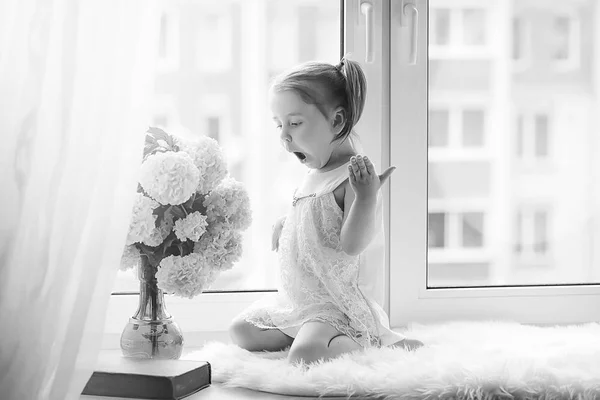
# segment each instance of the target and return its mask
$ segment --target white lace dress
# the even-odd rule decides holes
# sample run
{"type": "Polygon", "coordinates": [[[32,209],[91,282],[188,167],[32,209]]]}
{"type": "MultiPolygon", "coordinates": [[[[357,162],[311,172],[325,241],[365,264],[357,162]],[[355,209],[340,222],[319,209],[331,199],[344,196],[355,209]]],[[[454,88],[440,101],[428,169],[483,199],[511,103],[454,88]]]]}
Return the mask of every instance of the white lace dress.
{"type": "Polygon", "coordinates": [[[360,256],[351,256],[342,251],[340,238],[343,216],[343,212],[335,201],[333,191],[348,178],[347,163],[329,172],[310,171],[294,194],[294,201],[287,215],[279,242],[279,258],[281,278],[281,285],[277,293],[272,293],[257,301],[243,311],[240,317],[259,328],[278,329],[290,336],[295,337],[303,323],[310,321],[325,321],[364,347],[390,345],[406,337],[389,329],[388,317],[382,307],[384,295],[384,237],[381,196],[379,195],[377,208],[378,234],[365,251],[360,256]]]}

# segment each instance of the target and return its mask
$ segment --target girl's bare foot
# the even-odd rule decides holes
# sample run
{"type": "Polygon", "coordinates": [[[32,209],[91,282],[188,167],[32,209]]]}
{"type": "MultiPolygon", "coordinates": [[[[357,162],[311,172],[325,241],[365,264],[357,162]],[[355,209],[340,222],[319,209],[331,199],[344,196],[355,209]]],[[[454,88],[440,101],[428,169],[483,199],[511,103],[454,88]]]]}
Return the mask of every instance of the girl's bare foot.
{"type": "Polygon", "coordinates": [[[407,339],[409,338],[402,340],[395,343],[389,346],[389,347],[396,348],[403,348],[408,351],[412,351],[415,350],[424,345],[421,341],[414,339],[407,339]]]}

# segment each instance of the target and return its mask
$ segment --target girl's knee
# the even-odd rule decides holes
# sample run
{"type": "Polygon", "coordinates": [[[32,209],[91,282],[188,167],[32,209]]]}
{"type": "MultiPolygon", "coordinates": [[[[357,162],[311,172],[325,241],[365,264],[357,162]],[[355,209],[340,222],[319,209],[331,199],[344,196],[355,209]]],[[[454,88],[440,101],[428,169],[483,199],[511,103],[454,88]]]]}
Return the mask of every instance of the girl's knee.
{"type": "Polygon", "coordinates": [[[253,340],[253,335],[252,328],[249,323],[245,321],[240,319],[235,319],[230,325],[228,331],[230,337],[233,343],[247,350],[253,340]]]}
{"type": "Polygon", "coordinates": [[[291,347],[287,358],[289,363],[293,364],[297,364],[301,362],[305,364],[312,363],[321,359],[327,359],[327,350],[324,346],[320,346],[315,344],[298,344],[291,347]]]}

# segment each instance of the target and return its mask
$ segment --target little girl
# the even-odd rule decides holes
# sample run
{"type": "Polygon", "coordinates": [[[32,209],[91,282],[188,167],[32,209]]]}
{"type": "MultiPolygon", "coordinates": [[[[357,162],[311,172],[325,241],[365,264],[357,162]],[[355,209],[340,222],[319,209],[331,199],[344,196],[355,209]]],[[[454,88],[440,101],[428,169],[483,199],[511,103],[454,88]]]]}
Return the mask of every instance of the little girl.
{"type": "Polygon", "coordinates": [[[379,190],[396,167],[389,168],[379,177],[368,157],[357,154],[351,136],[364,108],[366,92],[366,79],[358,62],[343,58],[337,66],[324,63],[306,63],[275,79],[270,92],[270,107],[284,148],[310,169],[294,195],[287,215],[274,225],[273,245],[279,254],[282,287],[278,291],[252,304],[231,323],[230,335],[234,343],[250,351],[280,351],[290,346],[288,361],[309,363],[367,347],[396,345],[409,349],[417,348],[423,344],[390,330],[387,316],[382,308],[384,287],[382,198],[379,190]]]}

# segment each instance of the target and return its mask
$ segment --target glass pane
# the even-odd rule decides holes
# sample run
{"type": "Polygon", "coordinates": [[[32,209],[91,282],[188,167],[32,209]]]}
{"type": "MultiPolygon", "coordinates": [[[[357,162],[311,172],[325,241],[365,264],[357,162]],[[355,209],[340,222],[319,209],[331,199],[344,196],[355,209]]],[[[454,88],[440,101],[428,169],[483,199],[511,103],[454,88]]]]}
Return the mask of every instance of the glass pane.
{"type": "MultiPolygon", "coordinates": [[[[149,124],[158,124],[170,132],[191,138],[201,135],[211,136],[219,141],[227,159],[229,173],[244,184],[250,195],[253,223],[245,233],[242,259],[230,270],[222,273],[210,290],[258,290],[275,288],[278,278],[277,253],[271,251],[271,228],[276,219],[287,211],[295,185],[306,170],[283,150],[269,115],[267,96],[270,78],[300,62],[315,60],[337,63],[340,57],[340,0],[296,0],[292,2],[277,0],[242,0],[222,2],[203,0],[191,0],[180,2],[167,2],[168,11],[162,17],[158,47],[162,61],[156,75],[156,105],[154,115],[149,117],[149,124]]],[[[139,286],[131,270],[119,273],[113,291],[137,291],[139,286]]]]}
{"type": "Polygon", "coordinates": [[[570,59],[576,54],[594,54],[600,43],[597,27],[600,23],[595,0],[567,0],[560,11],[549,5],[509,1],[472,3],[459,0],[431,3],[432,27],[429,46],[454,41],[456,31],[458,46],[449,46],[443,53],[430,51],[428,74],[429,123],[428,186],[428,287],[455,287],[563,284],[598,284],[600,221],[600,163],[597,156],[600,152],[600,88],[597,84],[600,57],[587,57],[585,63],[570,65],[570,69],[556,68],[556,60],[570,59]],[[438,18],[451,10],[450,29],[442,30],[438,18]],[[446,109],[459,110],[450,117],[451,130],[443,127],[447,122],[439,111],[446,109]],[[447,136],[450,144],[441,152],[433,148],[444,143],[447,136]],[[465,46],[480,46],[482,51],[466,51],[465,46]],[[493,24],[493,33],[507,37],[493,37],[486,31],[493,24]],[[485,147],[485,151],[471,152],[464,149],[485,147]],[[589,33],[580,37],[576,31],[589,33]]]}
{"type": "Polygon", "coordinates": [[[448,138],[449,130],[449,112],[446,110],[431,110],[429,113],[429,147],[444,147],[448,146],[449,136],[448,138]]]}

